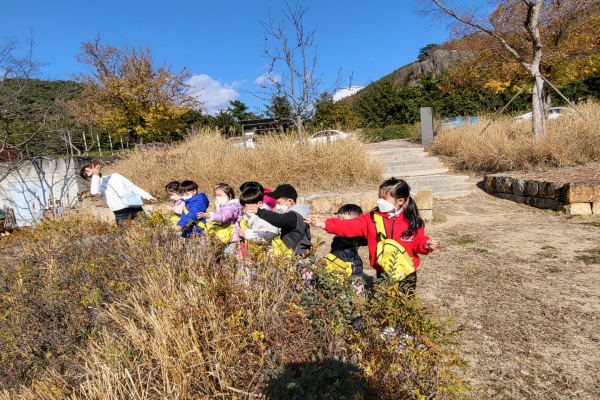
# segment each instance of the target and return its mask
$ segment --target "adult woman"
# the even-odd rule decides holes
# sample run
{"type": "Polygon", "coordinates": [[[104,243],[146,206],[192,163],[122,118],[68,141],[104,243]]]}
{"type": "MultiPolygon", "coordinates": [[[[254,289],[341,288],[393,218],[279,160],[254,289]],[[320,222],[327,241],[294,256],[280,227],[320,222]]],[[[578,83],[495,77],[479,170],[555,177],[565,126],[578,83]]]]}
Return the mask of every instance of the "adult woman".
{"type": "Polygon", "coordinates": [[[154,203],[158,200],[132,183],[128,179],[117,173],[114,173],[104,176],[100,173],[101,164],[95,164],[81,168],[80,175],[83,179],[91,182],[90,191],[90,195],[100,195],[109,208],[114,212],[116,221],[118,225],[122,226],[125,220],[139,217],[139,213],[144,211],[141,206],[133,207],[125,207],[121,199],[125,194],[134,193],[145,199],[154,203]]]}

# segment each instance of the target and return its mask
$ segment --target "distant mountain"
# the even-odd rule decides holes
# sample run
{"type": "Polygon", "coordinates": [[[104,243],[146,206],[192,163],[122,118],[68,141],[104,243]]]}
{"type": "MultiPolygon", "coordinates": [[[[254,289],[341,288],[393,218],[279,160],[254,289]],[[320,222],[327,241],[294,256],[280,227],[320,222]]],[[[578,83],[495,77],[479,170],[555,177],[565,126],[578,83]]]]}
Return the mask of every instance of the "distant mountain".
{"type": "Polygon", "coordinates": [[[352,103],[352,101],[370,90],[370,87],[374,84],[381,81],[393,81],[398,87],[411,86],[416,86],[419,78],[430,72],[436,75],[441,73],[449,69],[453,69],[458,61],[469,58],[469,53],[455,50],[436,49],[428,54],[423,61],[416,61],[404,66],[368,85],[352,96],[345,98],[348,103],[352,103]]]}

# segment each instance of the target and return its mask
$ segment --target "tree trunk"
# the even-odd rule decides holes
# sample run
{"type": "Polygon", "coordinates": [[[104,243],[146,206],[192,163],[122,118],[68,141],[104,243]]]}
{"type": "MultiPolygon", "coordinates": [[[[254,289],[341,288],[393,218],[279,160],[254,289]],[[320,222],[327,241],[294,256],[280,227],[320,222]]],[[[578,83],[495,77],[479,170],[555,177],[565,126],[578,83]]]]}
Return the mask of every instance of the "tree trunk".
{"type": "Polygon", "coordinates": [[[535,138],[545,138],[546,134],[545,123],[543,89],[544,81],[539,72],[535,77],[535,82],[532,91],[532,132],[535,138]]]}
{"type": "Polygon", "coordinates": [[[302,117],[298,116],[297,119],[296,125],[298,130],[299,140],[299,141],[301,145],[304,144],[303,135],[303,124],[302,117]]]}

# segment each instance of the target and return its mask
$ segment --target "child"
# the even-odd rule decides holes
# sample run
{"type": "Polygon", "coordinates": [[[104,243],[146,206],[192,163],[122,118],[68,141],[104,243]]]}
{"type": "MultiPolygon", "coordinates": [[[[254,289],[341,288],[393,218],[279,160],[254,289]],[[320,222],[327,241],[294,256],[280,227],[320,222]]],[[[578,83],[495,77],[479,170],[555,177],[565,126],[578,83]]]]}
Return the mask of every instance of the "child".
{"type": "MultiPolygon", "coordinates": [[[[239,236],[243,237],[248,241],[260,243],[270,243],[272,239],[279,235],[279,229],[275,227],[266,221],[260,218],[253,211],[245,211],[243,217],[246,222],[247,228],[239,228],[239,236]]],[[[263,193],[257,188],[249,187],[240,196],[240,204],[245,207],[247,205],[257,205],[259,209],[270,210],[263,200],[263,193]]]]}
{"type": "MultiPolygon", "coordinates": [[[[367,245],[365,238],[361,236],[345,238],[339,236],[335,236],[332,242],[330,253],[347,263],[351,262],[351,274],[353,277],[362,275],[363,269],[363,263],[361,258],[358,253],[358,247],[367,245]]],[[[358,218],[362,215],[362,210],[359,206],[352,204],[348,204],[343,206],[338,210],[337,215],[340,220],[348,220],[358,218]]]]}
{"type": "Polygon", "coordinates": [[[281,239],[283,243],[297,255],[304,255],[312,249],[312,244],[310,234],[310,225],[305,222],[305,219],[309,221],[311,217],[309,209],[309,206],[296,203],[298,196],[296,191],[290,184],[284,184],[279,186],[269,195],[276,200],[276,212],[263,209],[258,207],[258,204],[248,204],[244,207],[245,211],[253,212],[260,218],[281,230],[281,239]]]}
{"type": "Polygon", "coordinates": [[[235,199],[235,194],[233,188],[229,185],[225,183],[220,183],[215,186],[214,192],[215,194],[215,212],[202,212],[197,214],[197,218],[206,218],[206,222],[219,222],[235,226],[232,238],[230,242],[225,244],[235,244],[238,240],[239,220],[241,217],[243,212],[243,208],[237,199],[235,199]]]}
{"type": "MultiPolygon", "coordinates": [[[[424,235],[424,223],[413,200],[410,196],[410,187],[404,180],[392,178],[383,182],[379,188],[379,197],[377,205],[373,212],[376,215],[382,216],[388,238],[396,241],[405,248],[412,258],[416,269],[420,263],[418,254],[428,254],[438,246],[438,242],[424,235]]],[[[352,237],[361,236],[367,239],[371,266],[378,271],[378,278],[384,271],[376,262],[377,234],[376,228],[370,214],[363,214],[358,218],[346,220],[331,218],[323,222],[317,218],[305,219],[306,222],[310,222],[313,226],[323,228],[329,233],[344,237],[352,237]]],[[[415,291],[417,278],[416,270],[401,281],[399,286],[406,291],[415,291]]]]}
{"type": "Polygon", "coordinates": [[[197,217],[197,214],[205,212],[208,207],[209,203],[207,196],[203,193],[198,193],[198,185],[192,181],[183,181],[179,186],[179,193],[184,204],[180,220],[176,225],[176,229],[181,231],[183,237],[190,237],[193,233],[202,234],[204,229],[205,219],[203,218],[197,217]]]}
{"type": "Polygon", "coordinates": [[[240,194],[250,188],[255,188],[259,190],[263,195],[263,201],[266,206],[272,211],[276,206],[276,202],[274,198],[270,197],[268,194],[272,193],[272,190],[265,188],[258,182],[251,181],[243,183],[240,187],[240,194]]]}
{"type": "Polygon", "coordinates": [[[166,209],[176,214],[171,217],[172,224],[176,225],[179,220],[183,210],[184,203],[179,194],[179,190],[180,182],[178,181],[172,181],[166,185],[165,190],[170,197],[174,202],[174,206],[167,206],[166,209]]]}

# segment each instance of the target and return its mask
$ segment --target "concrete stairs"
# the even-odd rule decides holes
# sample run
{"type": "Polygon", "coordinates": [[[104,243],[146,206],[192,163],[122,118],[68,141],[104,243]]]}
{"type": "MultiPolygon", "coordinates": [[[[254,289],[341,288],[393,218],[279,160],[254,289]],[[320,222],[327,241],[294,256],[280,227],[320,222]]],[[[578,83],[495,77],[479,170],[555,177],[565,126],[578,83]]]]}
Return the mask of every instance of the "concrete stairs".
{"type": "Polygon", "coordinates": [[[409,184],[413,192],[423,189],[431,189],[435,199],[446,199],[470,195],[475,186],[468,176],[446,174],[450,171],[437,157],[431,156],[421,147],[405,140],[394,140],[366,146],[371,156],[382,163],[384,178],[396,177],[406,180],[409,184]]]}

